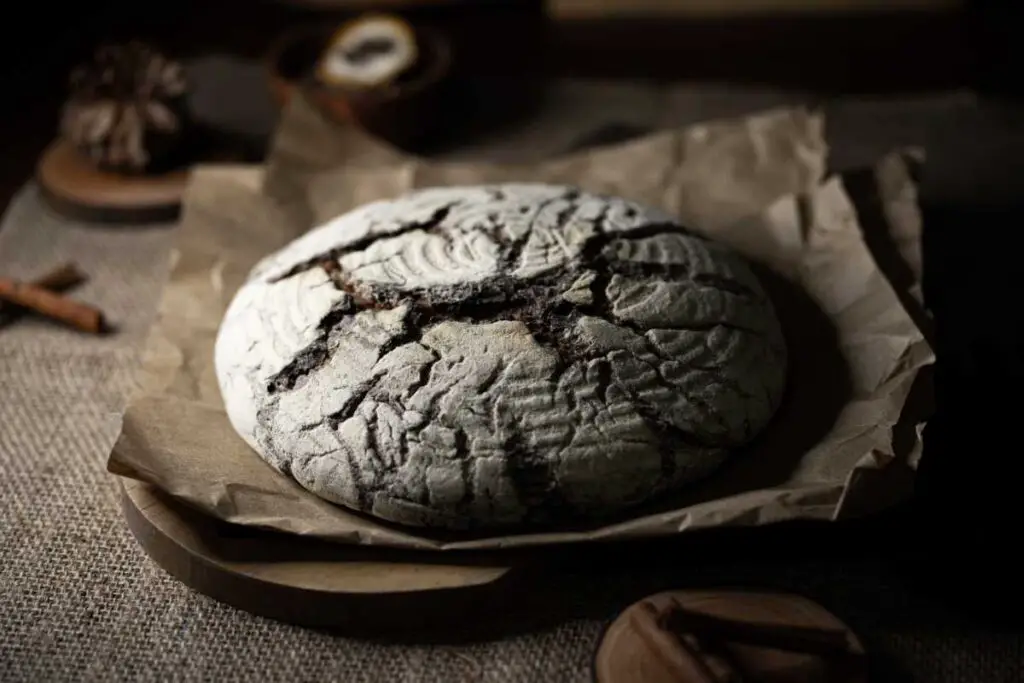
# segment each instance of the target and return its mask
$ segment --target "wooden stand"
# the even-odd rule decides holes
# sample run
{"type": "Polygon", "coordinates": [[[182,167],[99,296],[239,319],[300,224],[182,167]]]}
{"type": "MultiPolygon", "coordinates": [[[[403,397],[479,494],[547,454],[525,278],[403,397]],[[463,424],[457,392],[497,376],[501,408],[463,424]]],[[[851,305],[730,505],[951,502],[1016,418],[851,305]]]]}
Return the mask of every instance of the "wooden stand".
{"type": "Polygon", "coordinates": [[[177,218],[188,178],[188,170],[183,170],[157,176],[124,176],[98,170],[79,154],[69,143],[58,140],[45,151],[38,163],[36,177],[44,196],[55,210],[74,219],[99,222],[130,223],[142,223],[172,221],[177,218]]]}
{"type": "Polygon", "coordinates": [[[596,654],[594,669],[596,683],[709,683],[713,680],[733,680],[728,671],[738,672],[744,680],[802,683],[866,683],[864,648],[855,634],[836,617],[816,603],[797,595],[733,591],[671,591],[650,596],[629,607],[610,624],[596,654]],[[672,624],[673,613],[687,616],[672,624]]]}
{"type": "Polygon", "coordinates": [[[158,565],[191,588],[210,597],[255,614],[302,625],[336,629],[355,636],[424,641],[439,639],[446,641],[491,636],[489,627],[502,624],[523,593],[509,589],[522,583],[530,573],[524,567],[496,561],[493,556],[415,552],[342,545],[226,524],[187,508],[145,483],[122,479],[122,506],[127,523],[142,547],[158,565]]]}

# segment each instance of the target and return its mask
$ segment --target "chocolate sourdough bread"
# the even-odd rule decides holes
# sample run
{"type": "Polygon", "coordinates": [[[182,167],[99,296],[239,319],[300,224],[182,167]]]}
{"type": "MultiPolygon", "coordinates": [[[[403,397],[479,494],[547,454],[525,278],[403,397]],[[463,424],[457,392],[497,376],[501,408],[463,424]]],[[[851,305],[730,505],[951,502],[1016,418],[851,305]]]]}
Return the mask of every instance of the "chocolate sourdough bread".
{"type": "Polygon", "coordinates": [[[609,516],[705,476],[765,428],[779,405],[786,382],[786,347],[773,307],[750,267],[734,252],[683,227],[663,213],[623,200],[547,185],[498,185],[425,190],[361,207],[315,229],[258,264],[229,307],[216,342],[216,368],[228,415],[236,431],[271,465],[323,499],[397,523],[453,529],[560,523],[609,516]]]}

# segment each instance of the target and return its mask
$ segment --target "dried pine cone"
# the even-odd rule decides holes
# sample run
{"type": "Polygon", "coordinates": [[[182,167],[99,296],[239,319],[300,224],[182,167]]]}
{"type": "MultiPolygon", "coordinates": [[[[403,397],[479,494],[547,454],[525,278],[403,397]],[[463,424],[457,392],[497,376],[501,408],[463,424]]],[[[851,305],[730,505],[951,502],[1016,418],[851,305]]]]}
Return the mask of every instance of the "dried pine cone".
{"type": "Polygon", "coordinates": [[[187,126],[186,90],[187,84],[183,67],[143,43],[134,42],[123,45],[101,47],[96,53],[93,62],[75,69],[71,76],[71,94],[64,108],[61,123],[61,134],[102,169],[125,173],[157,172],[179,151],[187,126]]]}

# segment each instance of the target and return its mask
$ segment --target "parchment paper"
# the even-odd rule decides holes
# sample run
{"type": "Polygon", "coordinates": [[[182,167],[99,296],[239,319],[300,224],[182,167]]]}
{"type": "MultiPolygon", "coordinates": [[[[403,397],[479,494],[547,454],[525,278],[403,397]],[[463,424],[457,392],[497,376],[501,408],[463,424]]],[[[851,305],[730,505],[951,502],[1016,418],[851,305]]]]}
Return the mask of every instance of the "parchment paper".
{"type": "MultiPolygon", "coordinates": [[[[290,131],[288,116],[266,175],[257,167],[203,167],[195,170],[187,193],[180,241],[159,316],[144,357],[140,393],[131,400],[107,468],[114,474],[144,480],[222,520],[344,542],[439,550],[505,547],[659,536],[721,525],[759,525],[794,519],[831,520],[874,512],[906,496],[920,448],[923,419],[908,399],[921,371],[933,363],[932,349],[869,250],[842,177],[823,178],[826,159],[822,118],[802,110],[779,110],[748,118],[696,126],[531,166],[438,163],[402,158],[348,131],[327,143],[290,131]],[[320,500],[266,465],[233,431],[224,413],[212,363],[212,347],[224,309],[256,260],[291,240],[316,221],[370,200],[429,185],[503,180],[569,182],[590,190],[615,193],[662,206],[701,231],[735,246],[761,266],[787,332],[793,365],[784,405],[767,433],[713,477],[631,516],[591,528],[492,537],[443,535],[381,523],[320,500]],[[346,139],[360,150],[355,163],[346,163],[346,139]],[[291,143],[303,138],[316,144],[313,151],[291,143]]],[[[905,250],[920,217],[906,195],[911,176],[902,153],[883,159],[871,176],[887,222],[883,230],[905,250]]]]}

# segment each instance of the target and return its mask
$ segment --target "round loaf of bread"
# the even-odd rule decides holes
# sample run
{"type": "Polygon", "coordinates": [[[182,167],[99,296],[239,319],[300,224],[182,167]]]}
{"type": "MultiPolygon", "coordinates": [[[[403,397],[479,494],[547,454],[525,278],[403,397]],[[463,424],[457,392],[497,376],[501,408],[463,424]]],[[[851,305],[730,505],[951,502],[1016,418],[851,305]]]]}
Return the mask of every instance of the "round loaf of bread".
{"type": "Polygon", "coordinates": [[[273,467],[321,498],[395,523],[453,529],[486,528],[604,518],[707,475],[766,427],[781,401],[786,382],[787,348],[772,304],[747,263],[730,249],[687,230],[663,213],[624,200],[557,186],[511,184],[426,190],[363,206],[314,230],[258,263],[229,306],[216,342],[215,368],[229,419],[242,438],[273,467]]]}

